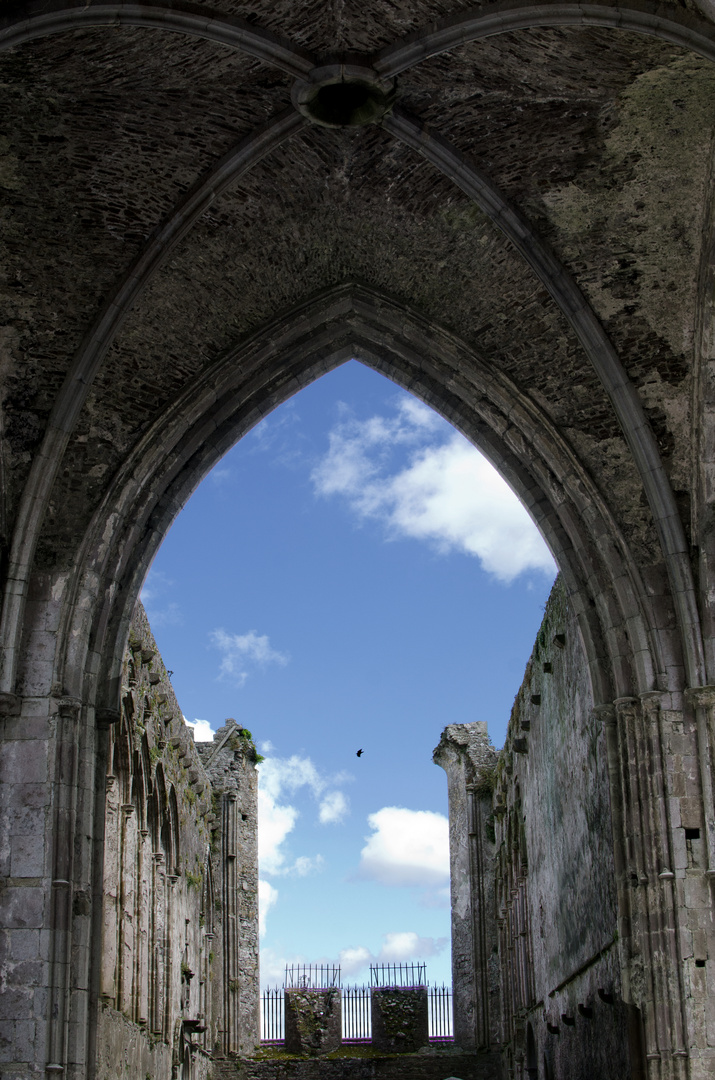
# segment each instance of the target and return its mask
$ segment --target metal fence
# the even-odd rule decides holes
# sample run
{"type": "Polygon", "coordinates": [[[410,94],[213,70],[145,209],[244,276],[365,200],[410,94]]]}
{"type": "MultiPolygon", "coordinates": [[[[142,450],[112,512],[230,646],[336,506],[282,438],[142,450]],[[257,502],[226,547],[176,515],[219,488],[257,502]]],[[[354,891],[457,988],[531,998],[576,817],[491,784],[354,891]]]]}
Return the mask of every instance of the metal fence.
{"type": "MultiPolygon", "coordinates": [[[[371,1025],[371,986],[350,986],[341,988],[342,1002],[342,1041],[348,1043],[370,1042],[372,1036],[371,1025]]],[[[452,991],[449,986],[428,986],[429,1038],[431,1042],[446,1042],[453,1040],[452,991]]],[[[282,1043],[285,1037],[284,1016],[284,988],[266,988],[261,994],[261,1041],[265,1043],[282,1043]]],[[[301,988],[295,986],[287,988],[301,988]]]]}
{"type": "Polygon", "coordinates": [[[262,1042],[269,1043],[283,1042],[285,1037],[284,1016],[284,988],[266,988],[261,995],[261,1010],[260,1014],[261,1026],[260,1036],[262,1042]]]}
{"type": "Polygon", "coordinates": [[[342,988],[342,1041],[351,1043],[362,1042],[369,1042],[372,1034],[371,1023],[371,1013],[370,988],[366,986],[355,986],[342,988]]]}
{"type": "Polygon", "coordinates": [[[422,963],[403,964],[392,964],[370,965],[370,985],[374,987],[414,987],[426,985],[426,964],[422,963]]]}
{"type": "Polygon", "coordinates": [[[429,1035],[430,1041],[452,1041],[454,1037],[453,1030],[452,988],[443,985],[441,987],[435,986],[428,988],[429,1028],[429,1035]]]}
{"type": "Polygon", "coordinates": [[[329,989],[341,987],[341,970],[339,965],[314,965],[296,964],[286,966],[284,986],[289,989],[329,989]]]}

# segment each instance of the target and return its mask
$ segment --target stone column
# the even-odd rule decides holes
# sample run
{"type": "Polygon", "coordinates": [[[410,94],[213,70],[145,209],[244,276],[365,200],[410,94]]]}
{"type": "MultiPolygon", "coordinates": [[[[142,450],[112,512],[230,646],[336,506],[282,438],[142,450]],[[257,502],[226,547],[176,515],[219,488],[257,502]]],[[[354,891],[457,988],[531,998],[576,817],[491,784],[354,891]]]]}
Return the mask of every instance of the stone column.
{"type": "Polygon", "coordinates": [[[149,1018],[149,979],[148,972],[149,964],[148,951],[149,929],[151,857],[149,831],[145,828],[140,830],[139,862],[138,867],[138,890],[136,948],[137,958],[135,971],[137,991],[136,1010],[136,1020],[142,1024],[147,1023],[149,1018]]]}
{"type": "Polygon", "coordinates": [[[476,722],[472,724],[446,726],[432,759],[446,771],[448,780],[452,940],[453,1002],[455,1042],[465,1049],[486,1048],[498,1043],[499,1005],[498,972],[490,967],[492,951],[497,939],[496,914],[494,908],[494,845],[491,827],[493,777],[497,756],[489,741],[486,722],[476,722]]]}
{"type": "Polygon", "coordinates": [[[165,972],[165,896],[166,877],[165,858],[163,852],[154,852],[153,857],[153,891],[152,948],[152,1033],[161,1036],[165,1035],[165,998],[164,994],[165,972]]]}
{"type": "Polygon", "coordinates": [[[134,1019],[133,997],[134,982],[136,902],[135,891],[136,855],[136,825],[135,808],[132,803],[122,805],[120,905],[120,927],[118,1009],[128,1017],[134,1019]]]}
{"type": "Polygon", "coordinates": [[[102,898],[102,915],[103,921],[100,993],[107,1002],[115,1007],[117,994],[116,977],[118,920],[119,872],[119,811],[117,778],[112,775],[106,777],[105,839],[104,852],[104,864],[102,898]]]}
{"type": "Polygon", "coordinates": [[[237,797],[235,792],[227,792],[223,798],[223,826],[222,830],[223,848],[223,921],[224,1001],[224,1053],[238,1053],[239,991],[240,983],[238,926],[237,833],[237,797]]]}
{"type": "Polygon", "coordinates": [[[606,723],[613,814],[615,863],[618,882],[623,989],[625,1001],[642,1010],[646,1075],[651,1080],[683,1080],[688,1075],[682,1002],[683,992],[674,888],[673,860],[663,757],[663,734],[659,692],[643,694],[641,699],[630,697],[615,699],[612,709],[603,705],[599,710],[606,723]]]}

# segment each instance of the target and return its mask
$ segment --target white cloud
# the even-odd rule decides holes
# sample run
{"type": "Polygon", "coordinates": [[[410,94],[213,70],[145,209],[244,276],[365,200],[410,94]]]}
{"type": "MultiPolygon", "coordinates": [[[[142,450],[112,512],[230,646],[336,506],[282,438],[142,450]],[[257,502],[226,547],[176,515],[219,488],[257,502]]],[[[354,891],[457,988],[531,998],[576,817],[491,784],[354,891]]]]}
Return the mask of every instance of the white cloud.
{"type": "Polygon", "coordinates": [[[214,485],[218,486],[222,485],[232,478],[232,470],[229,468],[216,466],[209,474],[209,478],[214,485]]]}
{"type": "Polygon", "coordinates": [[[259,879],[259,933],[262,938],[265,935],[267,926],[267,917],[270,910],[276,903],[278,898],[278,890],[269,882],[264,879],[259,879]]]}
{"type": "Polygon", "coordinates": [[[338,961],[341,968],[341,976],[352,975],[365,968],[371,963],[376,962],[373,954],[364,946],[346,948],[340,951],[338,961]]]}
{"type": "Polygon", "coordinates": [[[359,519],[373,518],[382,522],[391,538],[410,537],[428,542],[441,553],[457,551],[479,558],[485,571],[506,583],[525,570],[536,570],[555,575],[556,567],[543,539],[522,504],[490,463],[464,438],[448,426],[437,414],[408,395],[400,399],[395,417],[375,416],[364,421],[348,418],[330,432],[328,452],[313,471],[312,478],[317,495],[343,497],[359,519]],[[394,452],[399,446],[408,451],[408,465],[395,465],[394,452]]]}
{"type": "Polygon", "coordinates": [[[327,794],[320,804],[319,811],[319,820],[321,824],[331,824],[338,823],[344,819],[348,812],[348,802],[344,794],[339,791],[334,791],[327,794]]]}
{"type": "Polygon", "coordinates": [[[324,862],[322,855],[318,854],[312,857],[306,856],[298,856],[289,868],[288,872],[300,877],[307,876],[323,868],[324,862]]]}
{"type": "Polygon", "coordinates": [[[207,721],[199,719],[191,721],[185,718],[186,725],[193,729],[194,740],[197,742],[210,742],[213,740],[214,732],[210,725],[207,721]]]}
{"type": "Polygon", "coordinates": [[[430,811],[415,811],[398,807],[385,807],[368,816],[368,822],[373,831],[361,852],[359,876],[392,886],[414,886],[428,889],[443,886],[449,879],[448,820],[444,815],[430,811]]]}
{"type": "Polygon", "coordinates": [[[263,740],[259,745],[259,749],[262,754],[267,754],[276,749],[270,740],[263,740]]]}
{"type": "Polygon", "coordinates": [[[285,665],[289,658],[271,647],[268,636],[258,634],[253,630],[241,635],[228,633],[219,627],[209,635],[212,642],[222,655],[219,677],[229,679],[240,687],[244,684],[252,667],[264,667],[271,663],[285,665]]]}
{"type": "Polygon", "coordinates": [[[379,963],[396,963],[408,961],[412,959],[424,959],[442,953],[449,939],[445,937],[436,939],[429,937],[421,937],[412,931],[386,933],[383,938],[384,943],[378,957],[379,963]]]}
{"type": "Polygon", "coordinates": [[[288,957],[281,955],[269,947],[261,947],[260,954],[260,981],[263,988],[270,986],[284,986],[286,965],[306,964],[310,961],[303,954],[295,954],[288,957]]]}
{"type": "Polygon", "coordinates": [[[298,817],[298,809],[289,805],[279,805],[267,791],[261,790],[259,778],[258,807],[258,851],[259,863],[262,873],[277,874],[285,873],[286,867],[286,855],[283,849],[283,843],[294,827],[298,817]]]}
{"type": "Polygon", "coordinates": [[[377,954],[373,954],[367,947],[361,945],[349,947],[340,951],[338,960],[342,976],[354,975],[373,964],[402,963],[427,959],[443,952],[450,940],[446,937],[438,938],[422,937],[413,931],[389,932],[383,935],[382,946],[377,954]]]}
{"type": "Polygon", "coordinates": [[[323,863],[322,855],[299,856],[292,861],[286,849],[287,838],[294,829],[300,812],[288,799],[304,788],[319,804],[318,816],[321,823],[338,823],[347,812],[348,806],[346,797],[338,790],[325,791],[335,783],[347,779],[343,775],[326,778],[319,773],[310,758],[294,755],[289,758],[268,758],[258,766],[258,847],[261,872],[266,874],[303,876],[321,870],[323,863]]]}

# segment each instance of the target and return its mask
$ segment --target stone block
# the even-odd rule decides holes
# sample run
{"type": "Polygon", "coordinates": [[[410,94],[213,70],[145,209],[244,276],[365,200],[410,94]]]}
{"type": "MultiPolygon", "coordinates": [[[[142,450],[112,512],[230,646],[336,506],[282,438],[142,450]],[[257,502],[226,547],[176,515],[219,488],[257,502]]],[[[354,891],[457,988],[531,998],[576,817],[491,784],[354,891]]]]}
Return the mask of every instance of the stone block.
{"type": "Polygon", "coordinates": [[[4,1063],[13,1061],[15,1057],[14,1050],[15,1026],[15,1022],[10,1020],[4,1020],[0,1022],[0,1062],[4,1063]]]}
{"type": "Polygon", "coordinates": [[[9,934],[8,949],[9,955],[14,962],[31,961],[40,959],[41,931],[34,929],[16,929],[9,934]]]}
{"type": "Polygon", "coordinates": [[[31,1020],[16,1021],[14,1034],[15,1046],[15,1061],[25,1061],[30,1062],[36,1057],[37,1049],[36,1026],[35,1022],[31,1020]]]}
{"type": "Polygon", "coordinates": [[[44,892],[40,887],[11,887],[4,889],[0,895],[0,924],[7,928],[24,928],[41,927],[43,922],[44,892]]]}
{"type": "Polygon", "coordinates": [[[341,991],[337,989],[310,990],[296,989],[285,989],[285,1049],[292,1053],[314,1056],[327,1053],[338,1048],[341,1044],[342,1032],[342,1014],[341,991]]]}
{"type": "Polygon", "coordinates": [[[26,1020],[29,1014],[29,1004],[32,992],[26,988],[11,988],[6,985],[0,997],[0,1020],[5,1021],[26,1020]]]}
{"type": "Polygon", "coordinates": [[[374,1048],[390,1052],[413,1052],[428,1044],[428,996],[426,987],[381,987],[372,989],[371,998],[372,1042],[374,1048]]]}
{"type": "Polygon", "coordinates": [[[0,759],[0,783],[14,784],[25,783],[43,784],[47,779],[47,744],[43,741],[15,740],[4,744],[2,755],[0,759]]]}
{"type": "Polygon", "coordinates": [[[8,965],[6,973],[7,985],[28,988],[41,985],[43,976],[45,972],[45,965],[39,960],[27,960],[14,964],[8,965]]]}
{"type": "Polygon", "coordinates": [[[25,877],[34,878],[41,877],[44,872],[44,865],[45,847],[43,834],[33,836],[24,834],[13,836],[11,840],[11,868],[10,873],[13,878],[20,878],[25,877]]]}

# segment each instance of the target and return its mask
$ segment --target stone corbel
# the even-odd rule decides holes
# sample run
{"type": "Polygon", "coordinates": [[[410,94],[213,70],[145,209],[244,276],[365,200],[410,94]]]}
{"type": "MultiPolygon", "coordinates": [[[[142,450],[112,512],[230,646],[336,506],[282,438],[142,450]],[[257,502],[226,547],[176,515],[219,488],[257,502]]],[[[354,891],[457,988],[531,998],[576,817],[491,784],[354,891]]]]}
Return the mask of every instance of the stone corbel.
{"type": "Polygon", "coordinates": [[[96,709],[95,716],[97,726],[103,729],[107,729],[120,721],[121,717],[121,710],[116,708],[104,707],[96,709]]]}
{"type": "Polygon", "coordinates": [[[64,720],[78,720],[82,706],[82,703],[79,699],[67,696],[63,696],[56,699],[56,704],[57,714],[64,720]]]}

